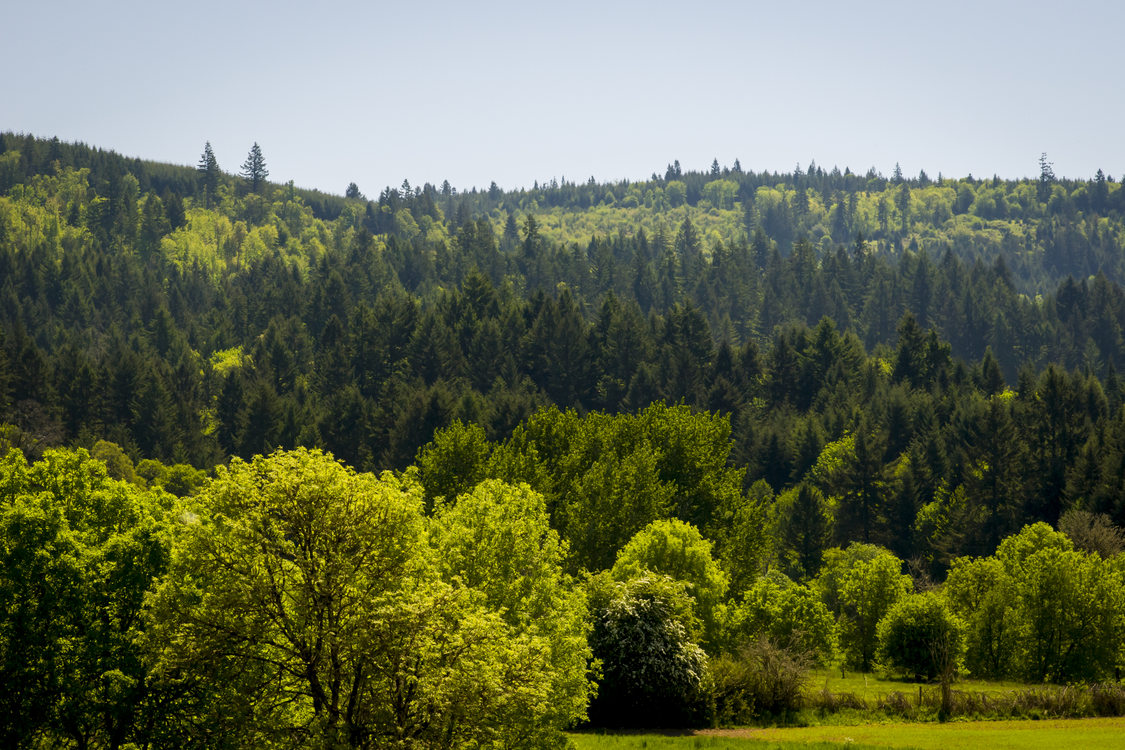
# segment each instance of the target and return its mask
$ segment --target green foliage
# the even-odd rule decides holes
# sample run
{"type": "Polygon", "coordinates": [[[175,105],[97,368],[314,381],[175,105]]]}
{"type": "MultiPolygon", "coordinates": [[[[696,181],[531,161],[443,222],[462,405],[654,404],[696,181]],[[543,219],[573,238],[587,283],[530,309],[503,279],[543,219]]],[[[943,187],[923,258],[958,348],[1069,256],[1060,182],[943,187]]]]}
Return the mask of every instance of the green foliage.
{"type": "Polygon", "coordinates": [[[250,183],[252,193],[258,193],[269,174],[259,145],[255,142],[241,168],[240,175],[250,183]]]}
{"type": "Polygon", "coordinates": [[[945,601],[934,592],[904,596],[894,604],[878,624],[878,662],[885,668],[916,679],[932,679],[944,674],[952,674],[961,662],[965,644],[964,637],[965,624],[950,611],[945,601]]]}
{"type": "Polygon", "coordinates": [[[212,743],[215,738],[258,745],[277,741],[367,746],[407,740],[419,746],[498,743],[534,747],[552,743],[560,715],[569,717],[582,699],[573,695],[564,706],[549,705],[559,686],[550,680],[550,645],[542,636],[515,629],[487,604],[488,596],[454,579],[443,580],[425,536],[421,491],[410,479],[356,474],[320,452],[302,450],[230,463],[201,493],[180,503],[170,573],[150,602],[148,643],[156,658],[155,676],[195,707],[191,720],[176,727],[178,742],[212,743]]]}
{"type": "Polygon", "coordinates": [[[728,578],[712,557],[710,542],[703,538],[697,529],[686,522],[672,519],[653,522],[637,533],[618,553],[610,575],[617,581],[625,582],[653,575],[664,575],[684,584],[686,591],[693,601],[694,611],[703,624],[703,644],[709,651],[713,649],[719,636],[718,609],[724,599],[729,585],[728,578]]]}
{"type": "Polygon", "coordinates": [[[741,473],[726,465],[730,449],[728,420],[706,413],[695,413],[685,406],[669,407],[657,402],[638,414],[612,416],[596,413],[583,417],[554,409],[541,410],[514,432],[510,440],[493,453],[491,473],[502,478],[526,481],[543,493],[557,525],[570,546],[572,569],[600,570],[610,567],[618,550],[643,527],[655,520],[676,517],[705,531],[720,528],[717,519],[732,516],[742,504],[741,473]]]}
{"type": "MultiPolygon", "coordinates": [[[[374,200],[325,196],[295,189],[244,193],[223,178],[209,188],[206,152],[198,170],[143,162],[80,146],[5,135],[6,191],[0,198],[0,265],[6,285],[0,300],[0,409],[32,453],[59,444],[117,443],[128,457],[201,467],[280,446],[319,445],[361,469],[404,468],[439,429],[459,419],[499,443],[541,406],[610,414],[643,409],[656,400],[729,418],[727,461],[781,493],[803,480],[818,488],[834,509],[836,544],[858,538],[888,545],[904,558],[923,553],[935,578],[957,554],[989,554],[999,540],[1030,520],[1054,523],[1072,504],[1123,521],[1117,478],[1120,388],[1099,390],[1092,375],[1125,366],[1120,185],[1111,180],[1053,181],[1047,202],[1039,201],[1035,182],[909,179],[808,170],[788,174],[670,171],[661,180],[599,185],[555,183],[524,192],[387,189],[374,200]],[[836,472],[808,471],[824,446],[839,446],[850,437],[852,451],[836,472]],[[938,504],[925,527],[913,523],[919,507],[963,497],[964,519],[938,504]],[[1001,397],[1025,360],[1047,372],[1027,378],[1018,397],[1001,397]],[[988,201],[1006,216],[977,216],[988,201]],[[949,480],[939,498],[933,477],[949,480]]],[[[737,590],[748,586],[766,558],[760,505],[730,494],[711,507],[675,491],[669,513],[697,525],[712,541],[737,590]]],[[[666,487],[645,489],[646,517],[612,533],[618,545],[662,512],[666,487]]],[[[590,482],[629,476],[611,461],[594,469],[590,482]]],[[[626,468],[640,474],[653,460],[637,454],[626,468]]]]}
{"type": "Polygon", "coordinates": [[[144,480],[148,487],[158,487],[169,493],[178,497],[183,497],[194,494],[201,488],[207,478],[207,473],[186,464],[175,464],[171,466],[166,466],[153,459],[144,459],[137,464],[135,471],[137,477],[144,480]]]}
{"type": "Polygon", "coordinates": [[[217,197],[219,182],[221,172],[209,140],[205,146],[197,167],[204,192],[204,200],[205,206],[217,197]]]}
{"type": "Polygon", "coordinates": [[[1017,579],[1019,642],[1017,657],[1023,675],[1034,680],[1068,681],[1104,679],[1118,662],[1121,638],[1125,630],[1125,599],[1120,581],[1097,556],[1047,547],[1031,555],[1025,562],[1021,577],[1017,579]]]}
{"type": "Polygon", "coordinates": [[[1041,523],[1029,526],[1002,541],[994,557],[981,560],[956,560],[947,583],[951,603],[968,624],[968,667],[978,666],[983,674],[1006,674],[1037,682],[1048,681],[1102,680],[1119,666],[1121,634],[1125,631],[1125,601],[1118,569],[1095,554],[1076,551],[1068,537],[1041,523]]]}
{"type": "Polygon", "coordinates": [[[774,506],[776,535],[776,555],[783,571],[798,580],[811,580],[820,569],[824,551],[830,543],[834,522],[830,504],[818,489],[806,483],[781,494],[774,506]]]}
{"type": "Polygon", "coordinates": [[[965,622],[966,655],[965,663],[970,674],[985,677],[997,678],[1012,674],[1013,661],[1018,642],[1018,633],[1016,617],[1017,592],[1014,582],[997,559],[990,558],[958,558],[954,560],[943,588],[943,593],[953,609],[965,622]]]}
{"type": "Polygon", "coordinates": [[[712,721],[719,725],[745,724],[754,719],[783,716],[800,708],[803,703],[803,691],[808,678],[808,661],[803,655],[777,646],[765,638],[745,644],[734,656],[725,655],[711,662],[712,721]]]}
{"type": "Polygon", "coordinates": [[[773,495],[772,490],[764,480],[757,480],[735,508],[724,510],[723,514],[715,521],[713,534],[720,540],[719,553],[723,569],[729,574],[731,582],[730,595],[736,597],[757,579],[768,559],[768,552],[771,541],[768,526],[768,514],[773,495]]]}
{"type": "Polygon", "coordinates": [[[728,648],[736,652],[741,649],[764,639],[793,655],[814,664],[824,665],[834,662],[838,653],[837,628],[834,617],[817,593],[807,586],[792,582],[783,575],[774,573],[760,578],[744,595],[741,602],[729,606],[725,620],[728,648]]]}
{"type": "Polygon", "coordinates": [[[118,746],[127,742],[145,743],[158,700],[148,682],[137,639],[143,630],[140,611],[144,595],[165,570],[168,555],[161,529],[165,496],[140,491],[135,485],[109,478],[104,464],[91,458],[87,451],[49,450],[39,462],[29,465],[19,452],[11,451],[0,461],[0,635],[0,682],[6,686],[0,708],[0,744],[13,748],[65,742],[77,746],[118,746]]]}
{"type": "Polygon", "coordinates": [[[876,655],[878,624],[898,599],[910,592],[913,588],[911,579],[902,573],[902,561],[885,549],[872,545],[853,543],[845,549],[834,548],[826,552],[824,566],[815,583],[825,603],[838,617],[840,644],[848,664],[853,668],[870,672],[876,655]]]}
{"type": "Polygon", "coordinates": [[[725,178],[708,182],[702,189],[702,196],[717,209],[730,209],[734,207],[734,199],[737,193],[739,186],[737,182],[725,178]]]}
{"type": "Polygon", "coordinates": [[[1049,525],[1040,522],[1026,526],[1018,533],[1005,538],[997,548],[995,555],[1010,575],[1022,577],[1031,558],[1040,551],[1053,550],[1059,552],[1073,552],[1073,543],[1063,534],[1052,529],[1049,525]]]}
{"type": "Polygon", "coordinates": [[[535,641],[538,648],[546,649],[548,694],[542,705],[534,706],[534,723],[543,728],[545,737],[558,728],[584,720],[591,689],[586,672],[591,655],[587,640],[587,609],[583,590],[562,571],[566,548],[550,525],[543,497],[524,485],[516,487],[489,479],[451,502],[438,505],[428,535],[436,553],[436,563],[444,580],[460,582],[483,594],[485,606],[499,613],[511,629],[511,637],[535,641]]]}
{"type": "MultiPolygon", "coordinates": [[[[824,546],[862,540],[887,545],[924,583],[949,575],[944,594],[966,624],[966,663],[975,673],[1057,680],[1104,678],[1120,661],[1120,548],[1113,529],[1125,525],[1125,391],[1117,374],[1125,364],[1125,190],[1111,178],[983,181],[800,170],[787,174],[669,169],[662,179],[605,184],[556,182],[521,191],[456,191],[449,185],[384,190],[374,200],[268,187],[260,148],[244,166],[251,190],[222,174],[207,146],[197,169],[144,162],[81,146],[3,133],[0,148],[0,442],[42,461],[11,472],[12,581],[24,613],[40,578],[67,603],[39,682],[21,677],[14,712],[35,709],[43,745],[64,742],[214,745],[256,741],[255,715],[280,729],[334,725],[323,708],[264,706],[246,685],[273,671],[217,660],[211,680],[171,669],[150,683],[136,664],[100,669],[135,658],[139,626],[106,637],[111,580],[134,609],[160,568],[168,491],[225,543],[251,511],[214,515],[216,487],[233,487],[254,472],[204,484],[209,467],[280,447],[321,446],[362,471],[419,464],[421,481],[364,478],[410,499],[403,573],[380,583],[378,618],[361,608],[365,645],[403,668],[456,732],[515,733],[509,745],[539,741],[499,720],[488,729],[468,729],[452,692],[479,681],[464,715],[537,715],[546,734],[578,710],[586,684],[577,632],[581,604],[555,566],[561,558],[572,573],[609,568],[622,547],[653,522],[679,519],[711,542],[734,601],[698,609],[711,574],[673,573],[692,583],[676,612],[691,641],[714,645],[714,612],[736,613],[742,630],[789,642],[821,616],[805,588],[757,581],[769,565],[815,585],[839,620],[844,652],[862,666],[872,619],[901,575],[848,576],[882,555],[874,546],[825,553],[824,546]],[[158,733],[101,741],[144,720],[158,733]],[[51,448],[88,445],[95,460],[51,448]],[[530,489],[485,483],[489,477],[526,483],[530,489]]],[[[215,607],[232,603],[202,586],[218,565],[196,548],[199,570],[181,563],[183,593],[215,607]]],[[[371,684],[360,705],[392,705],[391,691],[371,684]]],[[[285,548],[274,570],[297,574],[297,556],[285,548]]],[[[615,599],[605,585],[593,610],[604,612],[615,599]]],[[[385,726],[389,716],[374,711],[355,720],[385,726]]],[[[42,611],[63,611],[46,587],[42,611]]],[[[295,683],[277,679],[281,696],[295,695],[295,683]]],[[[813,631],[823,660],[826,629],[813,631]]],[[[628,554],[657,559],[655,546],[628,554]]],[[[190,539],[181,513],[176,538],[190,539]]]]}
{"type": "Polygon", "coordinates": [[[439,498],[452,499],[469,490],[485,479],[492,447],[488,442],[483,429],[479,425],[471,424],[467,425],[456,419],[449,427],[436,431],[432,442],[420,449],[416,463],[421,473],[421,480],[429,501],[439,498]]]}
{"type": "Polygon", "coordinates": [[[686,187],[684,183],[678,180],[674,180],[664,185],[664,193],[670,206],[674,208],[682,206],[686,199],[686,187]]]}
{"type": "Polygon", "coordinates": [[[138,485],[138,479],[133,462],[117,444],[99,439],[90,450],[91,457],[103,462],[110,477],[138,485]]]}

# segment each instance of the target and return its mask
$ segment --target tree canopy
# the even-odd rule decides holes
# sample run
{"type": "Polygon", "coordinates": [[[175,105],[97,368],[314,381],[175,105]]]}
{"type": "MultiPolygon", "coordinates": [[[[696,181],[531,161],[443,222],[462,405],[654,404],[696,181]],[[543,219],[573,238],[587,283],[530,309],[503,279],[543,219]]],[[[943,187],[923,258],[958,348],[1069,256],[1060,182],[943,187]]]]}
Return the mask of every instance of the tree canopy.
{"type": "MultiPolygon", "coordinates": [[[[483,547],[465,547],[456,529],[475,535],[502,521],[493,492],[519,497],[495,483],[464,499],[465,509],[440,514],[434,548],[428,542],[420,488],[409,479],[353,473],[323,453],[301,450],[230,463],[201,493],[178,507],[170,570],[152,599],[150,640],[158,655],[156,675],[199,699],[205,709],[187,730],[189,740],[206,744],[214,737],[235,737],[252,744],[329,742],[356,748],[406,741],[425,747],[497,742],[528,747],[550,744],[561,727],[583,715],[585,704],[584,620],[580,604],[566,590],[547,529],[527,541],[548,553],[523,580],[504,579],[477,567],[498,559],[483,547]],[[553,614],[543,633],[529,621],[531,615],[553,614]],[[476,556],[477,565],[455,555],[456,550],[476,556]]],[[[515,520],[535,524],[534,504],[528,512],[515,520]]]]}
{"type": "Polygon", "coordinates": [[[524,190],[410,184],[333,196],[272,182],[257,142],[237,175],[222,172],[208,142],[196,167],[147,162],[79,144],[1,133],[0,152],[0,663],[6,677],[0,736],[11,747],[379,744],[553,746],[598,690],[597,720],[640,722],[645,700],[697,722],[716,683],[758,665],[833,663],[947,678],[953,666],[979,676],[1057,682],[1104,680],[1123,663],[1122,530],[1125,525],[1125,191],[1110,175],[1061,179],[1044,156],[1037,179],[914,177],[816,167],[776,173],[720,165],[696,172],[675,162],[646,181],[549,181],[524,190]],[[946,621],[963,623],[964,662],[920,665],[915,657],[946,621]]]}

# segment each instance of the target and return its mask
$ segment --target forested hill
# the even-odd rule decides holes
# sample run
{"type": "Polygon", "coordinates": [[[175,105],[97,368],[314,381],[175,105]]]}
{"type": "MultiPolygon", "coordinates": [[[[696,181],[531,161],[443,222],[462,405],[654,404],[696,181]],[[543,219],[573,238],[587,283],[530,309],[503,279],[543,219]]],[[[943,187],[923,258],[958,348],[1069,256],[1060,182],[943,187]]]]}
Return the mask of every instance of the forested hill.
{"type": "Polygon", "coordinates": [[[1073,505],[1124,519],[1125,420],[1118,371],[1125,367],[1125,190],[1100,172],[1090,182],[1056,179],[1044,158],[1039,179],[1017,181],[866,175],[812,166],[785,175],[714,166],[708,173],[682,172],[677,163],[647,182],[553,183],[515,192],[402,185],[368,201],[354,184],[340,197],[267,182],[264,159],[235,176],[204,154],[197,169],[134,160],[88,147],[5,133],[0,139],[0,401],[6,440],[34,456],[48,446],[113,441],[131,456],[210,467],[227,459],[298,445],[321,446],[358,468],[405,467],[439,429],[458,419],[483,426],[487,439],[501,442],[542,407],[636,413],[657,400],[720,413],[731,421],[732,463],[746,468],[745,485],[780,493],[806,479],[869,507],[855,537],[891,543],[905,555],[923,527],[937,550],[983,550],[1027,520],[1055,520],[1073,505]],[[957,525],[983,513],[992,519],[987,525],[957,525]]]}

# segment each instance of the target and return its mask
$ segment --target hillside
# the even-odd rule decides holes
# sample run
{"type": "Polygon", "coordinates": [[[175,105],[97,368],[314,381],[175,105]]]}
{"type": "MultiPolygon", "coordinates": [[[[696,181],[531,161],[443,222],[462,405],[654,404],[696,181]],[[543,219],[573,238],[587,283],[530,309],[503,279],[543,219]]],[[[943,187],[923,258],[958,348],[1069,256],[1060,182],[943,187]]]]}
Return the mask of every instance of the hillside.
{"type": "Polygon", "coordinates": [[[323,446],[358,468],[405,467],[440,428],[457,419],[481,425],[498,442],[542,406],[630,413],[658,401],[722,413],[731,421],[732,462],[779,493],[808,478],[824,447],[868,441],[881,492],[878,536],[910,555],[919,510],[963,484],[984,483],[1008,521],[990,533],[983,549],[1024,520],[1054,520],[1071,505],[1105,512],[1125,522],[1111,451],[1121,427],[1119,371],[1124,365],[1125,190],[1100,174],[1090,182],[1055,181],[1046,162],[1039,182],[866,175],[815,168],[775,176],[713,166],[710,173],[681,173],[677,164],[645,183],[553,184],[515,192],[420,188],[384,189],[377,200],[323,195],[265,182],[255,193],[247,181],[224,172],[131,160],[89,147],[5,134],[0,142],[0,401],[14,441],[34,455],[49,445],[113,441],[130,456],[209,467],[227,459],[295,445],[323,446]]]}
{"type": "Polygon", "coordinates": [[[0,135],[0,685],[0,743],[7,747],[567,747],[569,727],[717,725],[816,717],[1086,716],[1122,714],[1125,694],[1109,681],[1125,662],[1125,389],[1117,372],[1125,365],[1125,190],[1100,174],[1088,184],[1054,180],[1046,162],[1039,182],[866,175],[813,168],[779,176],[718,167],[627,184],[551,184],[517,192],[405,185],[368,200],[353,183],[342,198],[271,183],[256,143],[239,177],[221,170],[206,147],[198,169],[130,160],[96,148],[0,135]],[[871,673],[938,684],[874,699],[801,687],[814,664],[832,674],[871,673]],[[1000,696],[951,691],[963,675],[1031,684],[1000,696]]]}

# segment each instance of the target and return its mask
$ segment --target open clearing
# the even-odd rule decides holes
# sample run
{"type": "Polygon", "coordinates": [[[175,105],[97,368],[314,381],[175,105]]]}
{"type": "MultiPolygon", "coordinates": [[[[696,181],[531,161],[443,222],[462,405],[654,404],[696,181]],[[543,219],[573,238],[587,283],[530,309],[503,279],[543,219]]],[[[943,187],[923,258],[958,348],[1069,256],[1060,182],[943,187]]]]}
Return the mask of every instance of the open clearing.
{"type": "Polygon", "coordinates": [[[715,750],[736,750],[741,747],[762,748],[846,745],[852,747],[916,748],[920,750],[974,750],[979,748],[1033,750],[1053,750],[1057,748],[1116,750],[1125,746],[1125,718],[1095,718],[1066,720],[972,721],[954,721],[946,723],[891,723],[842,726],[701,730],[693,735],[676,737],[653,735],[612,735],[572,734],[577,750],[631,750],[636,747],[651,750],[687,750],[697,748],[711,748],[715,750]]]}
{"type": "MultiPolygon", "coordinates": [[[[810,671],[805,687],[805,694],[811,696],[825,689],[835,693],[851,693],[866,699],[881,699],[894,691],[916,696],[920,684],[913,681],[887,678],[875,673],[847,672],[845,677],[841,677],[839,669],[816,669],[810,671]]],[[[1043,685],[1035,685],[1012,681],[991,681],[971,679],[958,679],[953,685],[954,690],[995,695],[1030,688],[1043,688],[1043,685]]],[[[940,691],[939,685],[935,684],[922,684],[923,689],[928,692],[940,691]]]]}

